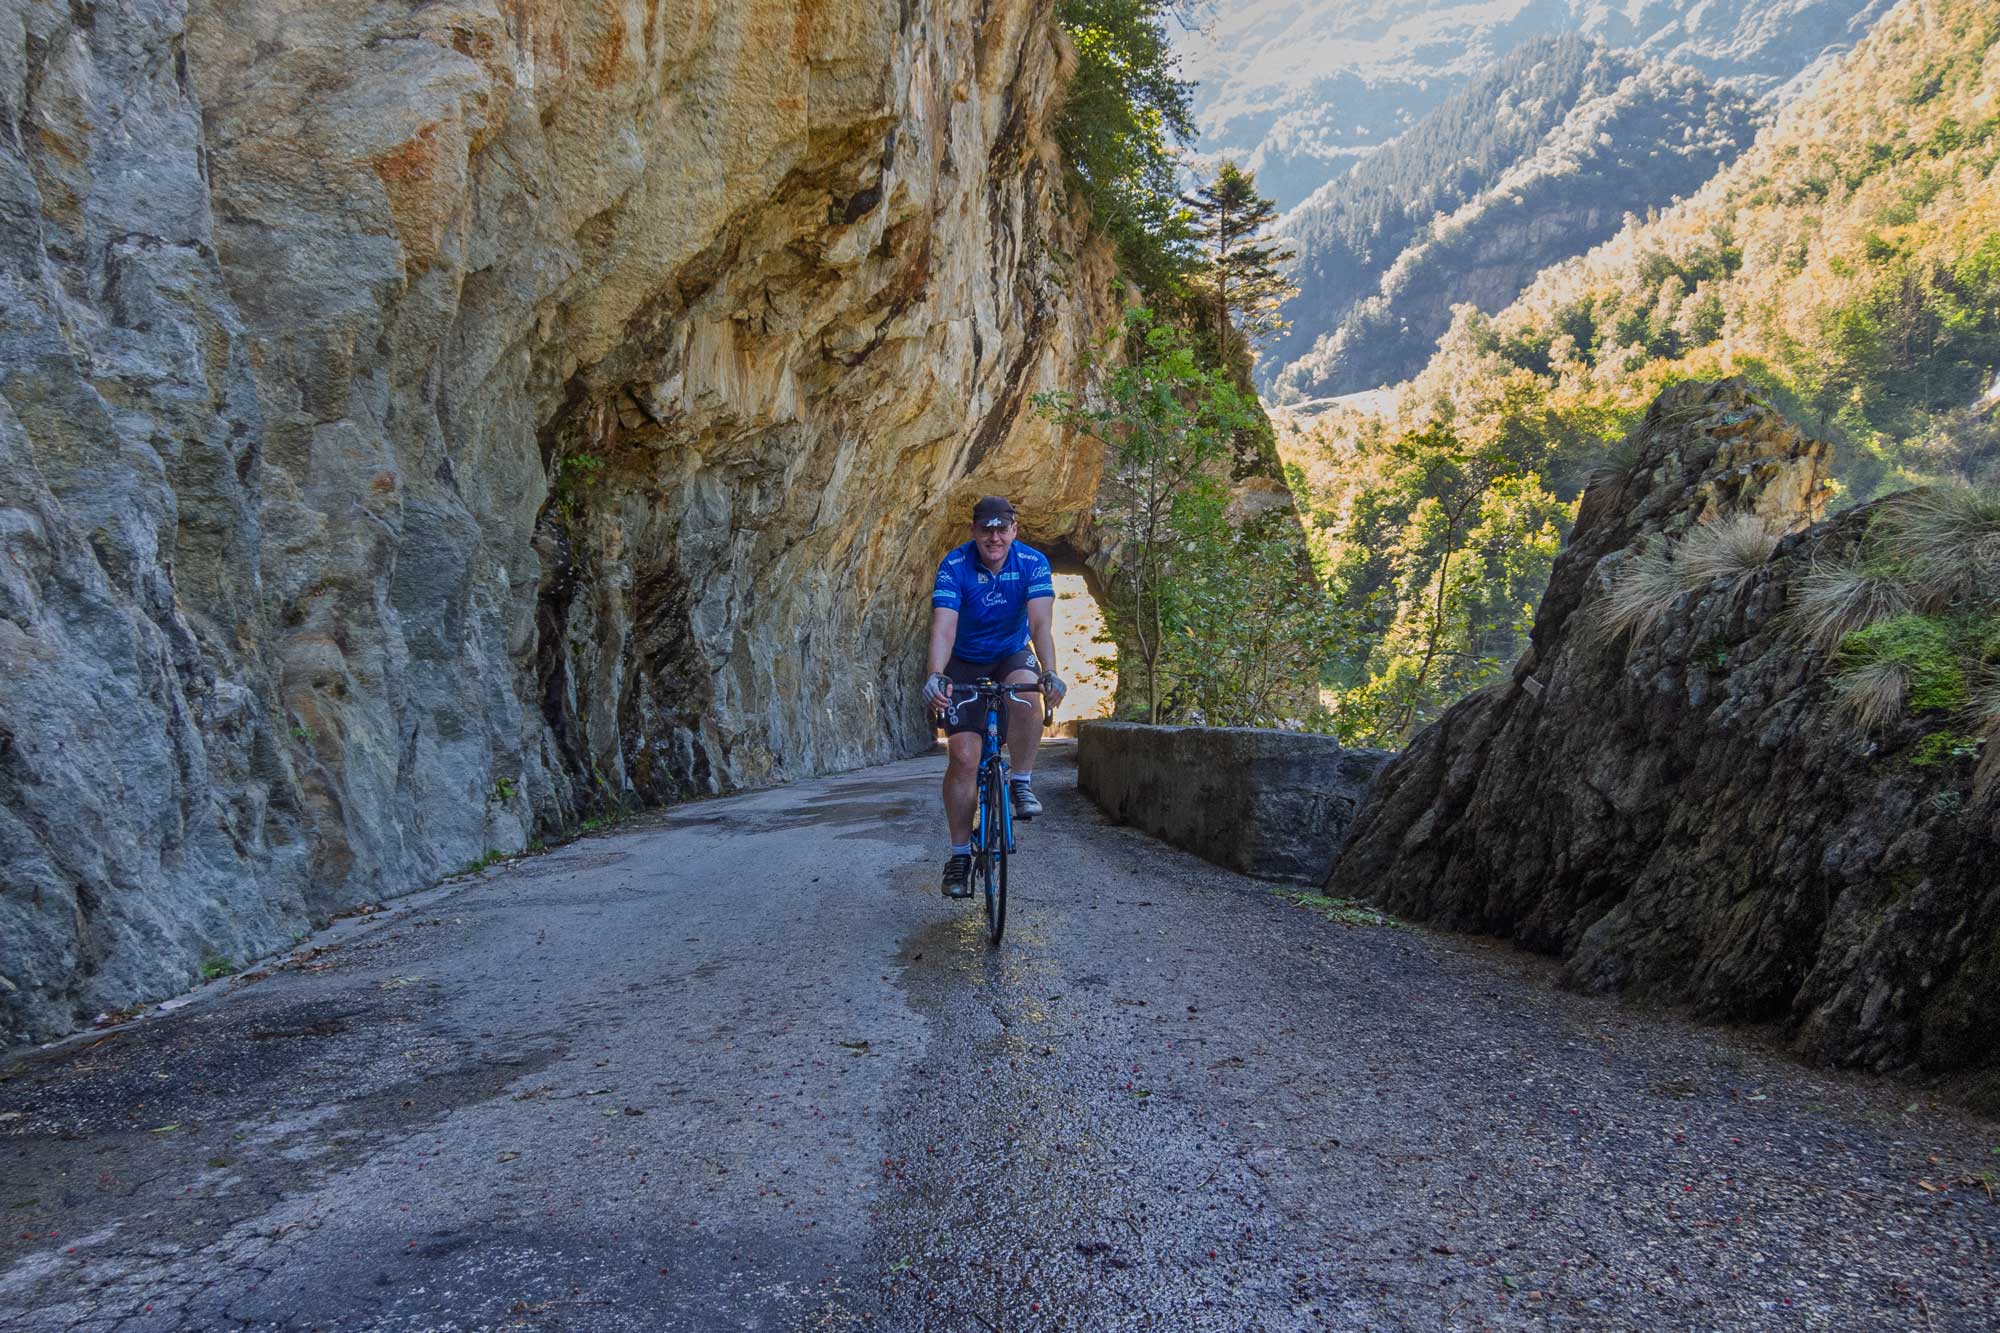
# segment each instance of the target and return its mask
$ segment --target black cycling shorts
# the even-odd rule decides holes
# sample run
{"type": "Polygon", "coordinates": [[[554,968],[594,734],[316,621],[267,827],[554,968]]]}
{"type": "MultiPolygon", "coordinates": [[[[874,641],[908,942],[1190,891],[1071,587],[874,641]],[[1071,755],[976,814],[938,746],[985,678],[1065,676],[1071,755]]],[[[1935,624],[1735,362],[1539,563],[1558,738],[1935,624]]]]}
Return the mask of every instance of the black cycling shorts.
{"type": "MultiPolygon", "coordinates": [[[[1024,668],[1039,674],[1040,667],[1032,647],[1026,647],[994,662],[972,663],[953,655],[946,664],[945,673],[957,685],[972,685],[982,678],[1004,683],[1009,675],[1024,668]]],[[[966,733],[983,734],[985,710],[979,699],[958,695],[954,700],[958,705],[955,721],[949,710],[940,721],[948,735],[966,733]]],[[[1003,706],[1000,711],[1000,735],[1005,738],[1009,710],[1003,706]]]]}

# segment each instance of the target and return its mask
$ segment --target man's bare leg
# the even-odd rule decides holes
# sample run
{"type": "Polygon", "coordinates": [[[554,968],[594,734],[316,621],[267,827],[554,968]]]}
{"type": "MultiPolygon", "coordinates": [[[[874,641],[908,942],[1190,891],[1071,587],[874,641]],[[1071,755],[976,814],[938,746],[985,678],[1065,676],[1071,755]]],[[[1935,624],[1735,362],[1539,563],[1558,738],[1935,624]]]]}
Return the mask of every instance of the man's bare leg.
{"type": "Polygon", "coordinates": [[[983,737],[976,733],[959,733],[948,736],[948,765],[942,788],[943,799],[952,848],[962,847],[969,843],[974,822],[976,797],[976,777],[983,737]]]}
{"type": "MultiPolygon", "coordinates": [[[[1044,702],[1040,695],[1030,695],[1011,702],[1006,741],[1013,775],[1017,779],[1032,773],[1042,737],[1044,702]]],[[[1035,672],[1024,669],[1009,674],[1006,684],[1033,684],[1038,678],[1035,672]]]]}

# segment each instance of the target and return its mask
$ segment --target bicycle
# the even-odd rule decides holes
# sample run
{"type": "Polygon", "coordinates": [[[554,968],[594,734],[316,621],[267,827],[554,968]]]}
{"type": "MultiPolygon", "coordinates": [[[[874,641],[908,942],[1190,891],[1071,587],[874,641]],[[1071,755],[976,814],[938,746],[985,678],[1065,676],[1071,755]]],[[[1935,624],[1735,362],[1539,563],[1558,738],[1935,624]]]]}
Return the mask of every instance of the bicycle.
{"type": "MultiPolygon", "coordinates": [[[[983,677],[972,686],[954,685],[948,711],[954,721],[957,716],[959,694],[986,703],[972,842],[972,876],[983,887],[990,943],[998,945],[1004,929],[1006,912],[1007,862],[1014,849],[1012,803],[1008,777],[1009,769],[1000,740],[1000,700],[1016,701],[1021,694],[1042,692],[1040,684],[1001,684],[983,677]]],[[[1053,709],[1044,709],[1043,726],[1053,718],[1053,709]]]]}

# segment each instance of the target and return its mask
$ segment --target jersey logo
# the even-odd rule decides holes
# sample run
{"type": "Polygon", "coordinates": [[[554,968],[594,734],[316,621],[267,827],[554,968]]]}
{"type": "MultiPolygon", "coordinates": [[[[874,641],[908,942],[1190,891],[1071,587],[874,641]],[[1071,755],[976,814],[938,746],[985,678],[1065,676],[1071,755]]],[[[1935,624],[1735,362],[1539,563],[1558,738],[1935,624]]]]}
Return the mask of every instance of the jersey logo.
{"type": "Polygon", "coordinates": [[[1004,606],[1007,600],[1003,592],[995,588],[984,595],[982,604],[986,606],[1004,606]]]}

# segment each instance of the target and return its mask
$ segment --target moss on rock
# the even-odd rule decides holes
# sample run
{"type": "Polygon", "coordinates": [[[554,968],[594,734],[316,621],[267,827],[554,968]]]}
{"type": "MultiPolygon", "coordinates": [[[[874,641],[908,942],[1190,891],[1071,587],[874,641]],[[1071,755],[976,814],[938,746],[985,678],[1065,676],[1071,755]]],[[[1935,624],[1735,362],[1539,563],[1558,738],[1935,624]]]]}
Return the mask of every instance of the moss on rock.
{"type": "Polygon", "coordinates": [[[1851,633],[1841,643],[1838,659],[1845,670],[1892,663],[1903,668],[1908,680],[1908,708],[1915,713],[1963,708],[1969,697],[1966,675],[1953,627],[1942,619],[1908,612],[1851,633]]]}

